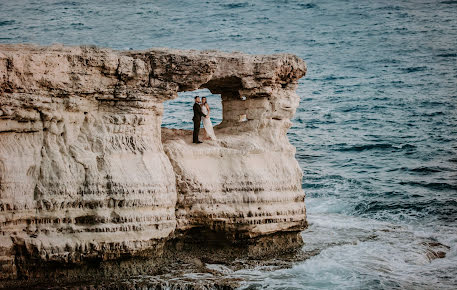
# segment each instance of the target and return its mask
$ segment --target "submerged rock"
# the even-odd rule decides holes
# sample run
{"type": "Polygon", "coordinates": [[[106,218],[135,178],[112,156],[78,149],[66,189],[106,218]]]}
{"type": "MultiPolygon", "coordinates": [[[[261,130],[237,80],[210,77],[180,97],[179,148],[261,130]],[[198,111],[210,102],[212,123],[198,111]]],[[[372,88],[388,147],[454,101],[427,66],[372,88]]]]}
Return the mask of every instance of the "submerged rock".
{"type": "MultiPolygon", "coordinates": [[[[149,273],[180,247],[195,253],[198,244],[217,249],[215,259],[234,259],[241,255],[261,256],[297,248],[301,245],[300,231],[306,228],[305,195],[301,187],[302,172],[294,157],[295,149],[289,142],[286,134],[300,99],[295,92],[298,80],[306,74],[306,64],[299,58],[290,54],[258,55],[212,51],[189,51],[165,49],[153,49],[142,51],[120,51],[91,47],[0,45],[0,255],[1,279],[65,276],[80,277],[149,273]],[[199,89],[206,88],[222,97],[223,122],[214,128],[219,140],[197,145],[191,143],[191,132],[161,128],[164,101],[176,98],[178,92],[199,89]]],[[[201,254],[209,259],[207,252],[201,254]]]]}

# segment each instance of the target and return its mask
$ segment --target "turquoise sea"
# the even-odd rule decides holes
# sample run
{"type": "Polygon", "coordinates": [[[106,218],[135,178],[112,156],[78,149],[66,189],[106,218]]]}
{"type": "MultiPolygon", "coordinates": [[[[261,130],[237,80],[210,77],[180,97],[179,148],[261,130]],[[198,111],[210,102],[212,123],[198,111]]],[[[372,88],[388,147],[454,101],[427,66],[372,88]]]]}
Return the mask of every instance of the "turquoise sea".
{"type": "MultiPolygon", "coordinates": [[[[327,0],[315,1],[282,0],[224,1],[149,1],[145,0],[123,1],[50,1],[0,0],[0,43],[73,44],[87,44],[126,50],[165,47],[188,49],[214,49],[262,54],[266,53],[291,52],[301,57],[308,63],[308,75],[300,81],[298,92],[301,102],[288,135],[304,173],[303,187],[307,195],[309,229],[303,232],[304,250],[317,254],[289,269],[270,271],[255,268],[236,271],[226,274],[245,279],[244,288],[293,289],[390,289],[395,288],[418,289],[457,289],[457,1],[408,0],[388,1],[327,0]],[[445,257],[432,259],[433,252],[438,247],[444,251],[445,257]]],[[[181,93],[179,98],[165,105],[164,127],[191,128],[191,94],[209,95],[209,102],[214,109],[214,121],[219,122],[221,118],[220,98],[205,91],[181,93]]]]}

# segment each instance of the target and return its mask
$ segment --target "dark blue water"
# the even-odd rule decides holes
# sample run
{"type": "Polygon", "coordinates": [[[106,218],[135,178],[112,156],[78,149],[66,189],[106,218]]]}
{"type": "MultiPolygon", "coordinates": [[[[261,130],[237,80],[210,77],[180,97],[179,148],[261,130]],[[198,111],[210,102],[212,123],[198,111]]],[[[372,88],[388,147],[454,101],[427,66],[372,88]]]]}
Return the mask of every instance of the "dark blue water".
{"type": "MultiPolygon", "coordinates": [[[[306,60],[309,69],[298,90],[301,102],[289,133],[290,142],[297,147],[297,157],[304,172],[303,187],[306,192],[310,227],[303,235],[306,242],[304,249],[320,253],[288,270],[246,269],[229,274],[247,279],[245,286],[289,289],[294,288],[457,288],[457,1],[358,1],[354,0],[288,1],[149,1],[20,1],[0,0],[0,43],[37,43],[92,44],[119,49],[142,49],[153,47],[208,49],[254,53],[292,52],[306,60]],[[430,259],[430,253],[439,247],[447,254],[444,258],[430,259]]],[[[164,125],[172,127],[189,127],[187,112],[190,98],[185,97],[196,93],[185,94],[167,105],[164,125]]],[[[208,99],[216,109],[215,121],[220,120],[220,101],[216,95],[208,99]]]]}

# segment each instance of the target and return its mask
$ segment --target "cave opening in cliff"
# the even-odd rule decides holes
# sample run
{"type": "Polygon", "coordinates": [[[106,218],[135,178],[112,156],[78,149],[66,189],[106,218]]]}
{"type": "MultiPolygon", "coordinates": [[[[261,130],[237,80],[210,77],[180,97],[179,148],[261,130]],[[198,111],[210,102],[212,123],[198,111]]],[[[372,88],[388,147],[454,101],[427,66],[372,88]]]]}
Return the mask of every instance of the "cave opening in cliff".
{"type": "Polygon", "coordinates": [[[162,128],[193,130],[193,123],[192,119],[193,115],[193,105],[195,96],[206,97],[210,108],[210,116],[213,126],[214,126],[222,122],[222,102],[220,94],[213,94],[207,89],[200,89],[192,91],[184,92],[179,92],[176,99],[164,102],[164,109],[162,123],[162,128]]]}

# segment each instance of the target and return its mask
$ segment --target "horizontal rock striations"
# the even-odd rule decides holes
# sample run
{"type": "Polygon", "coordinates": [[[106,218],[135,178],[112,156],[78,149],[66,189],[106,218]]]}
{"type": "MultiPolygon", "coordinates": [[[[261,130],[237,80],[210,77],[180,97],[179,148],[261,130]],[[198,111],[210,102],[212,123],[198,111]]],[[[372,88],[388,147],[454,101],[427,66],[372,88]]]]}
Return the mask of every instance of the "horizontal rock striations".
{"type": "Polygon", "coordinates": [[[142,51],[117,51],[92,47],[0,45],[0,258],[1,278],[32,276],[27,267],[47,263],[80,265],[87,261],[108,260],[137,256],[160,255],[167,240],[191,233],[208,231],[221,234],[225,239],[237,242],[280,232],[298,232],[306,227],[304,193],[301,187],[302,173],[294,157],[295,149],[288,141],[286,134],[299,101],[295,91],[298,79],[306,74],[306,64],[296,56],[286,54],[270,55],[251,55],[210,51],[188,51],[165,49],[154,49],[142,51]],[[161,128],[164,101],[176,98],[178,92],[193,90],[207,87],[211,92],[222,96],[223,122],[214,128],[219,139],[199,145],[192,145],[190,132],[161,128]],[[239,121],[244,114],[247,121],[239,121]]]}

